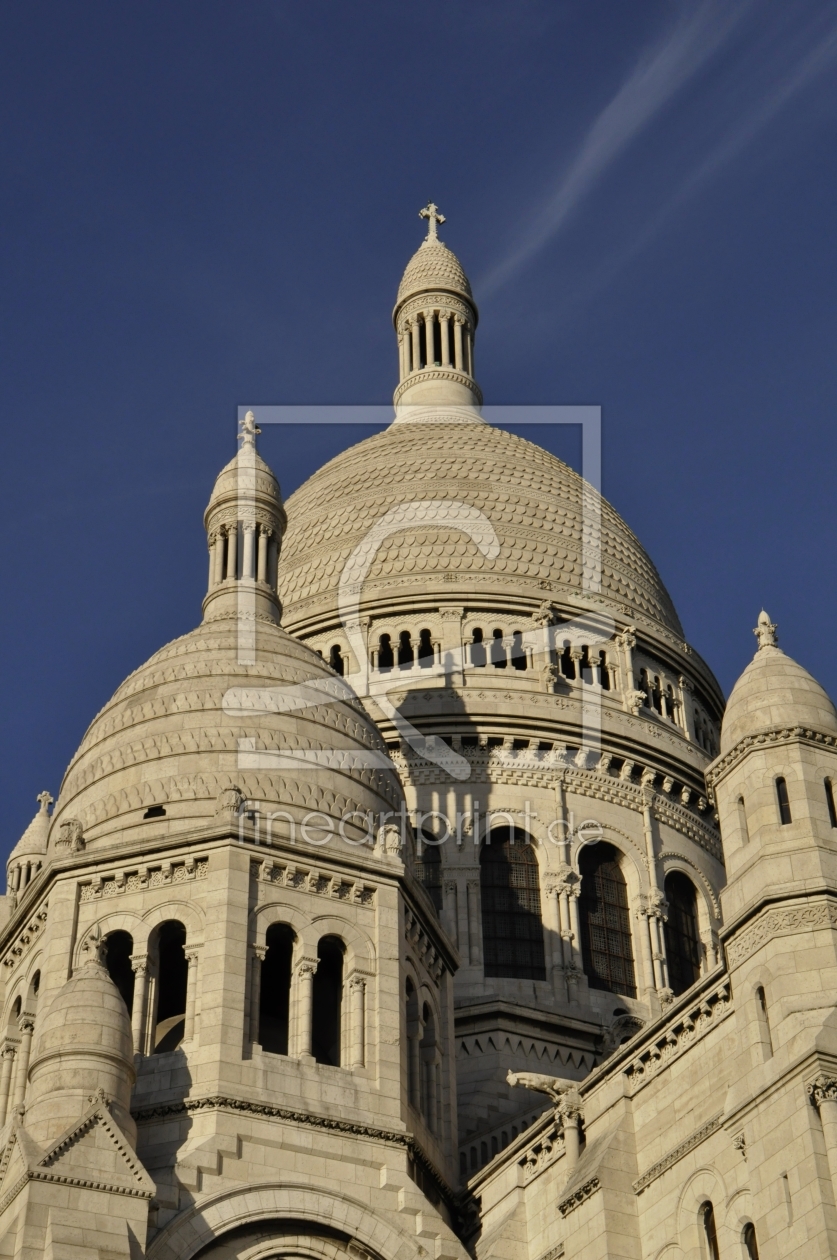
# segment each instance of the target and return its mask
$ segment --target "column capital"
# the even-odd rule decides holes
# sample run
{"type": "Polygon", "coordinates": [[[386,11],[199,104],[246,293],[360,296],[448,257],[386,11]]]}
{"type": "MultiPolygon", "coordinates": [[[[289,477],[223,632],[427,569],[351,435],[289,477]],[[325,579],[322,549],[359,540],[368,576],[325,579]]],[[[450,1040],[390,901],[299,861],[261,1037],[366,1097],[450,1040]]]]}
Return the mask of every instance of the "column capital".
{"type": "Polygon", "coordinates": [[[129,958],[134,975],[147,975],[149,966],[149,959],[147,954],[131,954],[129,958]]]}
{"type": "Polygon", "coordinates": [[[367,981],[363,976],[356,975],[351,977],[348,983],[349,990],[360,991],[365,990],[367,981]]]}
{"type": "Polygon", "coordinates": [[[317,969],[317,962],[309,960],[304,960],[297,965],[297,975],[300,980],[308,976],[313,977],[317,969]]]}
{"type": "Polygon", "coordinates": [[[21,1034],[30,1033],[34,1032],[34,1018],[25,1014],[20,1020],[18,1024],[18,1027],[21,1034]]]}
{"type": "Polygon", "coordinates": [[[837,1101],[837,1078],[830,1077],[822,1073],[806,1086],[806,1091],[813,1105],[818,1109],[823,1102],[837,1101]]]}
{"type": "Polygon", "coordinates": [[[0,1058],[7,1059],[14,1059],[16,1052],[15,1046],[5,1045],[0,1056],[0,1058]]]}

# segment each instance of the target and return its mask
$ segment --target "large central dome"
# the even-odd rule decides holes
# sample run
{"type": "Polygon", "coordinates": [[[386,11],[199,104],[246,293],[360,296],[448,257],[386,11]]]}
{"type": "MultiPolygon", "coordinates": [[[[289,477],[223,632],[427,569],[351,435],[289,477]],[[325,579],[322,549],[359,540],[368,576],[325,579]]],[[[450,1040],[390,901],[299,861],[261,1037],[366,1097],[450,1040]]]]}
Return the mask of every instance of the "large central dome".
{"type": "MultiPolygon", "coordinates": [[[[287,500],[289,526],[285,539],[279,577],[286,627],[298,631],[336,605],[341,572],[351,552],[390,509],[403,504],[445,501],[464,504],[483,512],[495,529],[501,547],[495,558],[487,557],[461,529],[425,522],[391,535],[381,545],[366,578],[362,602],[421,594],[448,604],[486,599],[526,597],[588,607],[591,599],[582,591],[582,478],[566,464],[533,443],[477,420],[469,423],[399,423],[345,451],[323,467],[287,500]]],[[[629,620],[638,618],[661,625],[679,636],[683,635],[673,604],[655,568],[634,534],[609,504],[602,502],[602,599],[629,620]]]]}

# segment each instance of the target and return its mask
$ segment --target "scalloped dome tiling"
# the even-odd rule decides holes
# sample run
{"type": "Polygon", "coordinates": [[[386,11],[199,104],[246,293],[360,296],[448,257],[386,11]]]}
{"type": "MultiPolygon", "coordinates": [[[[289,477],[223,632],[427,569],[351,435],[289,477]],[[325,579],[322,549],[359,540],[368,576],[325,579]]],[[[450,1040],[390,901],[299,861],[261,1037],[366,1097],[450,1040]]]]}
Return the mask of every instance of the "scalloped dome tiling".
{"type": "Polygon", "coordinates": [[[306,682],[333,687],[335,674],[316,653],[267,620],[256,622],[255,664],[239,662],[239,626],[234,616],[205,620],[198,628],[165,646],[128,677],[90,725],[66,773],[52,819],[50,840],[54,846],[63,820],[76,819],[83,825],[85,843],[114,842],[142,823],[147,808],[162,806],[166,812],[153,823],[166,835],[213,821],[220,792],[235,786],[254,801],[321,810],[338,818],[345,810],[390,809],[402,799],[395,770],[357,764],[371,750],[385,754],[385,747],[377,728],[356,699],[329,696],[291,711],[229,713],[223,699],[231,688],[273,689],[306,682]],[[310,766],[271,768],[270,758],[288,749],[302,755],[337,749],[346,756],[312,774],[310,766]],[[254,752],[267,751],[266,765],[240,769],[238,740],[255,738],[254,752]]]}
{"type": "MultiPolygon", "coordinates": [[[[336,456],[287,500],[288,524],[279,569],[279,588],[284,607],[284,623],[291,630],[336,604],[341,572],[348,556],[376,522],[393,506],[428,500],[460,501],[484,512],[496,530],[501,547],[497,559],[487,559],[459,529],[422,525],[387,538],[379,549],[365,581],[364,594],[387,587],[395,594],[409,590],[452,604],[519,595],[560,601],[562,597],[587,602],[582,591],[582,478],[560,460],[529,441],[487,424],[397,424],[336,456]]],[[[660,624],[681,638],[682,630],[671,600],[655,568],[634,534],[609,504],[602,499],[602,597],[606,605],[660,624]]]]}
{"type": "Polygon", "coordinates": [[[407,264],[398,290],[396,306],[411,295],[422,292],[442,290],[460,294],[473,301],[470,283],[456,255],[439,240],[431,238],[425,240],[407,264]]]}

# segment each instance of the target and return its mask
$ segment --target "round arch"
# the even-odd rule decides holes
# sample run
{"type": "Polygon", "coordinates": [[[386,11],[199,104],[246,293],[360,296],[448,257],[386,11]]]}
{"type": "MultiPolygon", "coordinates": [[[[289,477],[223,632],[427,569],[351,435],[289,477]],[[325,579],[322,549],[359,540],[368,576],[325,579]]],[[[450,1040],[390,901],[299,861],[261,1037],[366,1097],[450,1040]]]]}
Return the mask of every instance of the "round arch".
{"type": "MultiPolygon", "coordinates": [[[[324,1226],[338,1229],[341,1234],[359,1243],[377,1260],[388,1260],[398,1254],[399,1260],[423,1260],[427,1250],[418,1240],[405,1234],[403,1226],[398,1230],[373,1209],[345,1195],[294,1183],[254,1183],[220,1193],[182,1213],[159,1234],[148,1249],[147,1260],[191,1260],[238,1226],[271,1221],[311,1222],[313,1232],[324,1226]]],[[[457,1260],[471,1260],[439,1219],[439,1231],[445,1234],[448,1247],[455,1245],[457,1260]]]]}

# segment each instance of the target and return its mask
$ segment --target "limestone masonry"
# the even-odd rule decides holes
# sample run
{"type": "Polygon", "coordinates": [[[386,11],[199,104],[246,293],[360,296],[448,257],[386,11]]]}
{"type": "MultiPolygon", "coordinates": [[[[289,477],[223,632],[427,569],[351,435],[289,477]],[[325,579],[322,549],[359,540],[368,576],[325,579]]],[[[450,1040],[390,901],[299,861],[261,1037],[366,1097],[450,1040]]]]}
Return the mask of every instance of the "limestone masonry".
{"type": "Polygon", "coordinates": [[[476,304],[462,265],[437,235],[443,216],[429,204],[426,238],[406,267],[393,314],[400,363],[393,424],[329,462],[283,504],[277,479],[257,451],[257,416],[242,421],[239,452],[219,474],[205,515],[209,570],[201,625],[163,648],[126,680],[88,728],[54,802],[48,792],[9,858],[0,932],[5,1033],[0,1055],[0,1255],[18,1260],[280,1260],[558,1260],[837,1257],[837,711],[815,679],[782,652],[767,613],[758,616],[756,653],[726,704],[712,672],[688,643],[655,567],[627,525],[574,471],[542,449],[484,421],[475,373],[476,304]]]}

